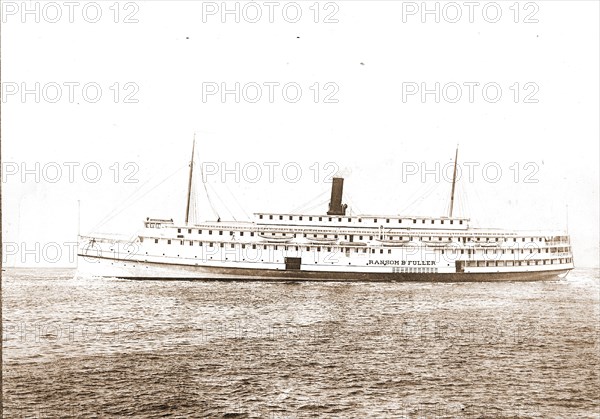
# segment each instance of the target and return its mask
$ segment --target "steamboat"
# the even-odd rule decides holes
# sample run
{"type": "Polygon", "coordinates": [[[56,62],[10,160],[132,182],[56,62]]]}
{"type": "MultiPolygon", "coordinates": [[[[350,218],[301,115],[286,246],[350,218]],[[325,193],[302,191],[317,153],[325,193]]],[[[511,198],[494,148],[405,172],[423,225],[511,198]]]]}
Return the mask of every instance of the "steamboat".
{"type": "Polygon", "coordinates": [[[454,172],[448,216],[433,217],[397,215],[349,215],[343,200],[343,177],[333,177],[328,212],[319,214],[261,212],[255,214],[252,221],[210,221],[190,223],[190,203],[195,165],[193,147],[190,165],[185,222],[177,223],[170,219],[145,218],[141,232],[132,240],[121,240],[99,235],[78,236],[78,271],[80,275],[131,279],[210,280],[349,281],[426,281],[430,282],[489,281],[531,281],[564,277],[574,267],[569,235],[558,231],[535,232],[477,228],[471,227],[469,218],[453,216],[458,148],[454,161],[454,172]]]}

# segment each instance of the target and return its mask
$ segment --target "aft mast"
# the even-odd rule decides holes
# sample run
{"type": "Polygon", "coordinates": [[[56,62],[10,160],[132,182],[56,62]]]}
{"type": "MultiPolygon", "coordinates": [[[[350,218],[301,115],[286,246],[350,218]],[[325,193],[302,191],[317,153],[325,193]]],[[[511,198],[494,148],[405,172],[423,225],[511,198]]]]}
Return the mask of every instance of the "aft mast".
{"type": "Polygon", "coordinates": [[[455,156],[454,165],[453,176],[451,194],[449,213],[449,218],[452,218],[454,201],[455,189],[457,170],[458,147],[458,145],[457,144],[457,146],[455,156]]]}
{"type": "Polygon", "coordinates": [[[193,142],[192,153],[190,164],[189,179],[188,184],[187,203],[186,207],[185,224],[188,225],[189,221],[190,206],[192,189],[193,170],[194,162],[195,144],[196,140],[195,137],[195,133],[193,142]]]}

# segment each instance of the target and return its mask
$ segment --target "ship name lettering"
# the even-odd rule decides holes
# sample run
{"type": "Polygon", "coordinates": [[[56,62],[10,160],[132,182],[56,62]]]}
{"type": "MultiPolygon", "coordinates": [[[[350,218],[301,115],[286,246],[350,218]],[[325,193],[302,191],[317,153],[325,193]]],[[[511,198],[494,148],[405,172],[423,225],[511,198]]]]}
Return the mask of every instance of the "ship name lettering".
{"type": "Polygon", "coordinates": [[[380,265],[385,266],[389,265],[414,266],[433,266],[437,263],[434,261],[425,261],[401,260],[403,261],[397,260],[369,260],[367,265],[380,265]]]}

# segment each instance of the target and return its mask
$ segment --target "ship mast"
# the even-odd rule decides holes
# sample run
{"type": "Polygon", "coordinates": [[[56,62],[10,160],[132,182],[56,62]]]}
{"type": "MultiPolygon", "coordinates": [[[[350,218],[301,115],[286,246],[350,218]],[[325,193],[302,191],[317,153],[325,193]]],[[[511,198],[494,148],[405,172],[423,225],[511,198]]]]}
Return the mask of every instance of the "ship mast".
{"type": "Polygon", "coordinates": [[[189,179],[188,184],[187,203],[186,207],[185,224],[188,225],[189,219],[190,207],[192,188],[193,169],[194,163],[194,158],[195,142],[196,142],[195,138],[195,134],[194,132],[194,137],[192,150],[192,154],[190,164],[189,179]]]}
{"type": "Polygon", "coordinates": [[[458,147],[458,144],[457,146],[455,156],[454,165],[453,176],[451,194],[449,213],[449,218],[452,218],[453,212],[454,199],[455,189],[457,170],[458,147]]]}

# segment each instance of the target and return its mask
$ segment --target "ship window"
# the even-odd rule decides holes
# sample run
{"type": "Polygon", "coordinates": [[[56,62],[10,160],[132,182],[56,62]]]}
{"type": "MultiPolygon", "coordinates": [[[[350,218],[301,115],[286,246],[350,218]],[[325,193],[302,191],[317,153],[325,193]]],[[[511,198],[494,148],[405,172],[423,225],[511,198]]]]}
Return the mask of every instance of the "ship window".
{"type": "Polygon", "coordinates": [[[373,240],[373,236],[369,236],[369,240],[373,240]]]}
{"type": "Polygon", "coordinates": [[[223,248],[224,247],[224,243],[220,243],[220,247],[223,248]]]}
{"type": "Polygon", "coordinates": [[[388,254],[391,254],[391,249],[388,249],[388,254]]]}
{"type": "Polygon", "coordinates": [[[279,220],[283,220],[283,216],[280,215],[279,218],[279,220]]]}
{"type": "Polygon", "coordinates": [[[331,222],[332,221],[332,217],[329,217],[328,220],[329,221],[331,222]]]}
{"type": "Polygon", "coordinates": [[[416,219],[413,219],[413,224],[414,224],[418,221],[416,219]]]}
{"type": "Polygon", "coordinates": [[[371,253],[375,253],[375,249],[371,249],[371,253]]]}
{"type": "Polygon", "coordinates": [[[299,216],[299,220],[302,221],[303,217],[301,216],[299,216]]]}
{"type": "Polygon", "coordinates": [[[338,235],[336,235],[333,237],[337,239],[338,237],[338,235]]]}
{"type": "Polygon", "coordinates": [[[263,219],[263,215],[261,213],[259,216],[260,219],[263,219]]]}
{"type": "Polygon", "coordinates": [[[243,244],[241,245],[242,249],[245,249],[245,244],[243,244]]]}
{"type": "Polygon", "coordinates": [[[273,215],[269,215],[269,219],[272,220],[273,219],[273,215]]]}
{"type": "Polygon", "coordinates": [[[341,216],[339,219],[338,217],[338,222],[341,222],[342,220],[341,216]]]}
{"type": "Polygon", "coordinates": [[[219,233],[219,235],[223,235],[223,231],[220,230],[219,233]]]}
{"type": "Polygon", "coordinates": [[[359,240],[363,240],[363,236],[359,236],[359,240]]]}
{"type": "Polygon", "coordinates": [[[209,247],[213,247],[213,243],[211,241],[209,244],[209,247]]]}
{"type": "Polygon", "coordinates": [[[383,254],[383,249],[380,249],[380,254],[383,254]]]}
{"type": "Polygon", "coordinates": [[[181,233],[181,228],[178,228],[177,232],[178,230],[178,233],[181,233]]]}
{"type": "Polygon", "coordinates": [[[327,247],[327,252],[331,252],[331,247],[327,247]]]}
{"type": "Polygon", "coordinates": [[[312,221],[313,217],[311,215],[309,218],[309,221],[312,221]]]}
{"type": "Polygon", "coordinates": [[[434,220],[432,218],[431,223],[432,224],[434,224],[434,220]]]}
{"type": "Polygon", "coordinates": [[[157,239],[155,239],[155,243],[158,243],[160,241],[157,239]]]}
{"type": "MultiPolygon", "coordinates": [[[[250,232],[250,236],[253,237],[254,237],[254,232],[250,232]]],[[[242,237],[243,236],[243,232],[241,232],[242,237]]]]}
{"type": "Polygon", "coordinates": [[[209,235],[212,235],[212,230],[210,230],[208,231],[209,235]]]}
{"type": "Polygon", "coordinates": [[[317,248],[317,252],[318,250],[320,253],[321,249],[319,245],[317,248]]]}
{"type": "Polygon", "coordinates": [[[441,220],[441,224],[444,224],[444,220],[441,220]]]}
{"type": "Polygon", "coordinates": [[[190,229],[188,229],[188,234],[191,234],[192,232],[192,230],[190,229]]]}
{"type": "Polygon", "coordinates": [[[171,239],[167,240],[167,244],[171,244],[171,240],[169,240],[171,239]]]}
{"type": "Polygon", "coordinates": [[[189,245],[192,246],[193,246],[193,241],[189,241],[189,245]]]}
{"type": "Polygon", "coordinates": [[[319,217],[318,220],[321,221],[322,221],[322,217],[319,217]]]}
{"type": "Polygon", "coordinates": [[[234,248],[234,244],[232,242],[230,245],[230,248],[234,248]]]}
{"type": "Polygon", "coordinates": [[[374,223],[377,223],[377,218],[375,218],[373,219],[374,223]]]}
{"type": "Polygon", "coordinates": [[[289,220],[293,220],[293,216],[289,216],[289,220]]]}
{"type": "Polygon", "coordinates": [[[202,230],[198,230],[198,234],[202,234],[202,230]]]}
{"type": "Polygon", "coordinates": [[[390,219],[386,219],[386,223],[389,223],[390,221],[390,219]]]}
{"type": "Polygon", "coordinates": [[[242,231],[240,231],[240,236],[244,236],[244,232],[242,231]]]}
{"type": "Polygon", "coordinates": [[[460,219],[459,224],[463,224],[463,220],[461,220],[460,219]]]}
{"type": "Polygon", "coordinates": [[[450,224],[453,224],[453,220],[450,220],[450,224]]]}
{"type": "Polygon", "coordinates": [[[360,218],[358,218],[358,222],[362,222],[362,219],[360,218]]]}
{"type": "Polygon", "coordinates": [[[425,224],[426,220],[424,219],[422,219],[422,223],[425,224]]]}

